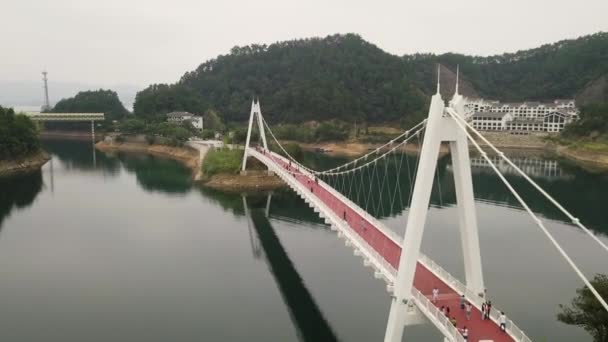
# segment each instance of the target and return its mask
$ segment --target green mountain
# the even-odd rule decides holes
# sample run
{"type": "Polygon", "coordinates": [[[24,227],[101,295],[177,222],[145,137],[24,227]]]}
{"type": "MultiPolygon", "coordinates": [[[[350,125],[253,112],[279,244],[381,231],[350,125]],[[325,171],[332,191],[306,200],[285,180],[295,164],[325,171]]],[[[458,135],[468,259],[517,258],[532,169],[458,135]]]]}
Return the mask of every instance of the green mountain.
{"type": "Polygon", "coordinates": [[[608,33],[599,33],[572,40],[566,40],[532,49],[488,57],[470,56],[450,53],[441,55],[425,54],[398,56],[389,54],[355,34],[334,35],[323,38],[315,38],[233,48],[229,53],[203,63],[196,70],[186,73],[177,83],[169,85],[161,84],[152,85],[137,94],[133,110],[139,117],[149,117],[175,110],[185,110],[198,113],[211,109],[219,111],[227,121],[241,121],[247,118],[252,96],[260,97],[265,116],[271,122],[296,122],[338,119],[347,121],[396,122],[404,119],[414,121],[425,115],[429,96],[435,91],[437,63],[442,65],[442,89],[446,97],[452,96],[455,65],[460,65],[463,94],[506,101],[527,100],[545,100],[575,97],[582,103],[608,102],[608,33]]]}
{"type": "Polygon", "coordinates": [[[435,71],[434,64],[439,63],[454,70],[456,65],[460,65],[460,69],[465,78],[482,97],[497,99],[505,101],[546,100],[575,97],[582,104],[597,102],[608,102],[608,33],[599,33],[570,40],[566,40],[532,49],[486,57],[470,56],[449,53],[441,55],[420,54],[403,57],[408,65],[407,72],[414,75],[418,86],[427,93],[434,89],[435,83],[433,75],[435,71]]]}
{"type": "Polygon", "coordinates": [[[107,120],[116,120],[121,118],[128,114],[128,112],[121,102],[116,92],[109,90],[100,89],[95,91],[82,91],[70,98],[60,100],[50,112],[56,113],[101,112],[105,114],[107,120]]]}
{"type": "Polygon", "coordinates": [[[233,48],[230,53],[201,64],[196,70],[187,73],[175,85],[153,85],[137,94],[134,109],[136,115],[146,115],[180,109],[199,112],[211,107],[220,111],[228,121],[247,119],[252,96],[258,96],[261,100],[265,117],[272,121],[286,121],[297,122],[313,120],[341,119],[346,120],[387,121],[398,120],[408,114],[422,115],[426,97],[414,84],[414,80],[404,73],[404,61],[383,51],[354,34],[328,36],[322,39],[316,38],[281,42],[270,45],[256,45],[233,48]]]}

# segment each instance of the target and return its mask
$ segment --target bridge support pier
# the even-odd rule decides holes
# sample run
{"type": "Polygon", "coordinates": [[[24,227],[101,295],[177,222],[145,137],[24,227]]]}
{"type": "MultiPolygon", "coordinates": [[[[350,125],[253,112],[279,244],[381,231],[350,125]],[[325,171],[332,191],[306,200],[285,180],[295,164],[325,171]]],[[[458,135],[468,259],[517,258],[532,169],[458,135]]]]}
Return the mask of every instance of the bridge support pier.
{"type": "MultiPolygon", "coordinates": [[[[436,94],[432,97],[427,123],[426,131],[420,154],[420,158],[405,235],[402,244],[402,250],[394,288],[394,295],[390,310],[384,342],[401,342],[404,329],[405,316],[408,302],[412,299],[413,280],[420,254],[420,250],[440,148],[442,142],[449,142],[453,160],[455,184],[459,217],[459,225],[466,275],[466,285],[469,290],[473,291],[474,295],[483,294],[484,288],[475,208],[467,138],[465,134],[458,126],[450,116],[444,116],[445,104],[439,92],[439,83],[436,94]]],[[[463,99],[457,92],[449,105],[461,115],[464,115],[463,99]]]]}

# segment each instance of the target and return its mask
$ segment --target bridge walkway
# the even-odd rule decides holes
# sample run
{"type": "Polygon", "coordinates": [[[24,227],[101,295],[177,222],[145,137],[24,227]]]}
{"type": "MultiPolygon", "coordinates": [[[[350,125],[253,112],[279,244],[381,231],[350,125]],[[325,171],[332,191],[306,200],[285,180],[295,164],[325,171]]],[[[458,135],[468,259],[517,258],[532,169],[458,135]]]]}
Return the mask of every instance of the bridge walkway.
{"type": "MultiPolygon", "coordinates": [[[[328,185],[309,174],[290,165],[288,160],[274,153],[266,151],[261,152],[250,147],[250,154],[265,163],[270,161],[286,171],[297,182],[310,191],[310,195],[314,196],[327,206],[336,216],[342,218],[350,229],[360,237],[371,248],[381,256],[394,270],[398,269],[401,248],[397,241],[380,228],[365,215],[360,214],[361,208],[354,208],[352,204],[348,204],[328,189],[328,185]]],[[[440,293],[439,300],[432,304],[437,308],[443,306],[450,307],[450,318],[455,318],[457,322],[456,327],[461,330],[466,326],[469,332],[468,341],[483,341],[506,342],[516,341],[510,334],[500,331],[495,312],[491,320],[483,320],[481,315],[479,300],[471,300],[473,308],[470,320],[466,319],[465,310],[460,309],[460,292],[444,280],[432,270],[419,261],[417,265],[414,282],[414,288],[429,300],[432,296],[432,288],[437,287],[440,293]]],[[[394,278],[390,282],[394,282],[394,278]]]]}

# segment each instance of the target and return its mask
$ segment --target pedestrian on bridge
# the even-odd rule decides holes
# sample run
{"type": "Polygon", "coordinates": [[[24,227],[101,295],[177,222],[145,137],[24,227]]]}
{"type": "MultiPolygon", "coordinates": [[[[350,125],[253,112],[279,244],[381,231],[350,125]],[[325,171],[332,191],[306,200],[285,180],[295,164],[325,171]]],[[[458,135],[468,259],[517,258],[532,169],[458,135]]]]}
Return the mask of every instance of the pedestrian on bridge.
{"type": "Polygon", "coordinates": [[[486,319],[490,319],[491,315],[491,312],[492,302],[490,301],[487,302],[486,311],[486,319]]]}
{"type": "Polygon", "coordinates": [[[482,320],[486,320],[487,319],[486,314],[487,303],[485,302],[483,302],[481,308],[482,320]]]}
{"type": "Polygon", "coordinates": [[[432,301],[433,303],[437,303],[438,300],[439,290],[437,287],[434,287],[432,290],[432,301]]]}
{"type": "Polygon", "coordinates": [[[499,317],[500,330],[503,332],[507,331],[506,330],[506,323],[507,321],[506,316],[504,312],[501,312],[500,316],[499,317]]]}
{"type": "Polygon", "coordinates": [[[467,321],[470,320],[472,312],[472,304],[468,302],[465,305],[465,312],[467,321]]]}
{"type": "Polygon", "coordinates": [[[460,298],[460,306],[461,310],[464,310],[465,308],[466,299],[464,294],[462,294],[460,298]]]}
{"type": "Polygon", "coordinates": [[[347,221],[346,212],[346,210],[343,210],[343,220],[346,221],[347,221]]]}
{"type": "Polygon", "coordinates": [[[464,340],[464,341],[468,341],[468,337],[469,333],[467,328],[465,325],[462,330],[461,328],[461,333],[464,340]]]}

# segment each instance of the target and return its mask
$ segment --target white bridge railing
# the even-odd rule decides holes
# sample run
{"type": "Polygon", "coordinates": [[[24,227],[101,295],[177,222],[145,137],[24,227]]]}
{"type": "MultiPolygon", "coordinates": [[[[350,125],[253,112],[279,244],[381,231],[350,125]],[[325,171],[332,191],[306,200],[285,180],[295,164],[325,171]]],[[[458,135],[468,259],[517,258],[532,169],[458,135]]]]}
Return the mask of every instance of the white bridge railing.
{"type": "MultiPolygon", "coordinates": [[[[289,172],[277,164],[270,158],[250,147],[248,153],[264,163],[276,174],[281,178],[308,203],[313,207],[325,221],[347,238],[356,250],[366,261],[372,264],[376,270],[380,272],[391,290],[396,277],[397,270],[381,255],[347,225],[324,203],[314,196],[289,172]]],[[[465,341],[458,329],[452,325],[448,318],[421,292],[413,287],[412,298],[420,311],[440,329],[447,338],[455,342],[465,341]]],[[[459,280],[426,255],[420,252],[419,262],[437,276],[460,295],[464,294],[468,301],[481,311],[484,298],[470,290],[459,280]]],[[[384,233],[395,242],[401,245],[400,238],[397,233],[389,229],[368,213],[324,182],[319,179],[319,185],[346,204],[384,233]]],[[[531,342],[530,338],[511,320],[507,318],[507,333],[518,342],[531,342]]],[[[490,316],[493,321],[498,325],[498,321],[501,311],[493,305],[490,316]]],[[[298,172],[313,178],[314,176],[301,168],[298,172]]],[[[274,153],[273,156],[288,162],[285,158],[274,153]]]]}
{"type": "MultiPolygon", "coordinates": [[[[477,309],[481,311],[481,307],[485,299],[478,294],[475,293],[469,289],[459,280],[444,269],[441,266],[424,254],[420,253],[419,262],[436,275],[445,283],[452,287],[459,295],[464,294],[468,301],[474,305],[477,309]]],[[[507,324],[506,322],[507,333],[517,341],[524,342],[531,342],[530,338],[510,319],[507,316],[507,324]]],[[[490,317],[498,326],[498,323],[501,311],[492,304],[490,317]]]]}

